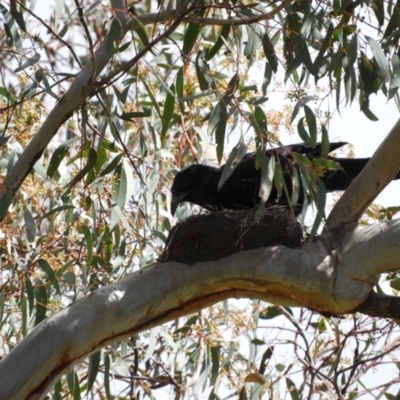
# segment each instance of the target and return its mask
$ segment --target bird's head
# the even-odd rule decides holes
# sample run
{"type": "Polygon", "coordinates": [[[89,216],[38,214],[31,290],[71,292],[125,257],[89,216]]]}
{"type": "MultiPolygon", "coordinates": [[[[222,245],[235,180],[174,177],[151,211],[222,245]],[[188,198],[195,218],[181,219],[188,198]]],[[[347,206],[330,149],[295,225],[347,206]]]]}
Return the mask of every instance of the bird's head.
{"type": "Polygon", "coordinates": [[[180,202],[189,202],[205,207],[213,199],[209,198],[216,193],[220,174],[219,169],[210,166],[198,164],[194,164],[183,169],[176,174],[171,189],[172,196],[171,207],[171,212],[173,216],[180,202]]]}

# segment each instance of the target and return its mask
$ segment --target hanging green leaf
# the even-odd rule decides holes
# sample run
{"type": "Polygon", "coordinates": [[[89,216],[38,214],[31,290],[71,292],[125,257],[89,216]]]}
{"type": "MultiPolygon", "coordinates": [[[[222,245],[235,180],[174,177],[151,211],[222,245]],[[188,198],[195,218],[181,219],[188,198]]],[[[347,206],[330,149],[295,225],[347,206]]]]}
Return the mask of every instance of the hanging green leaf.
{"type": "Polygon", "coordinates": [[[322,221],[325,217],[326,192],[325,186],[322,180],[318,178],[317,183],[317,191],[313,193],[313,199],[317,210],[317,214],[312,228],[310,234],[310,240],[315,236],[322,221]]]}
{"type": "Polygon", "coordinates": [[[289,63],[285,74],[285,83],[289,78],[296,70],[299,66],[304,64],[309,70],[312,69],[312,64],[311,59],[308,48],[306,42],[304,42],[298,46],[302,48],[301,49],[296,55],[292,62],[289,63]]]}
{"type": "Polygon", "coordinates": [[[62,39],[64,37],[67,32],[69,28],[69,24],[67,22],[58,33],[58,37],[59,35],[62,39]]]}
{"type": "Polygon", "coordinates": [[[83,224],[82,229],[84,236],[85,239],[87,252],[86,253],[86,262],[88,267],[92,265],[93,249],[93,238],[91,233],[88,227],[84,225],[83,224]]]}
{"type": "Polygon", "coordinates": [[[121,169],[118,177],[118,174],[115,176],[119,178],[115,183],[114,190],[114,194],[112,198],[113,204],[116,204],[121,210],[124,208],[127,198],[127,194],[128,184],[127,180],[128,178],[126,172],[124,168],[122,168],[123,164],[122,162],[121,165],[121,169]]]}
{"type": "Polygon", "coordinates": [[[337,77],[336,82],[336,106],[339,114],[340,116],[340,112],[341,92],[341,77],[342,73],[340,68],[339,74],[338,72],[339,77],[337,77]]]}
{"type": "Polygon", "coordinates": [[[43,259],[39,259],[38,261],[38,265],[45,273],[55,289],[56,289],[56,292],[60,295],[61,293],[58,281],[56,275],[50,265],[47,261],[43,259]]]}
{"type": "Polygon", "coordinates": [[[292,400],[300,400],[299,392],[298,391],[294,383],[290,378],[286,377],[286,382],[287,388],[290,394],[292,400]]]}
{"type": "Polygon", "coordinates": [[[88,395],[92,388],[99,370],[101,354],[101,351],[97,351],[90,356],[89,361],[89,371],[88,376],[87,389],[86,394],[88,395]]]}
{"type": "MultiPolygon", "coordinates": [[[[263,354],[258,371],[260,374],[264,375],[266,370],[266,366],[268,365],[268,362],[271,358],[273,354],[274,348],[273,346],[269,347],[268,347],[266,351],[263,354]]],[[[269,307],[268,309],[273,308],[277,311],[277,307],[269,307]]],[[[282,314],[283,313],[279,312],[275,315],[277,316],[282,314]]],[[[265,319],[267,318],[262,318],[265,319]]]]}
{"type": "Polygon", "coordinates": [[[34,325],[36,326],[37,325],[46,318],[47,306],[48,299],[45,285],[40,279],[36,279],[36,288],[34,289],[36,302],[35,305],[35,310],[36,312],[34,325]]]}
{"type": "Polygon", "coordinates": [[[118,50],[118,44],[122,37],[123,32],[122,31],[122,27],[121,23],[118,18],[113,18],[111,24],[111,25],[106,38],[106,49],[107,53],[115,54],[118,50]]]}
{"type": "Polygon", "coordinates": [[[234,95],[237,89],[239,82],[239,74],[237,71],[233,76],[228,84],[228,86],[223,96],[222,102],[223,100],[227,106],[228,105],[229,105],[234,97],[234,95]]]}
{"type": "Polygon", "coordinates": [[[48,169],[47,170],[47,175],[51,178],[53,177],[59,166],[62,161],[67,154],[68,153],[68,149],[74,144],[80,140],[80,138],[73,138],[60,145],[54,152],[50,160],[48,169]]]}
{"type": "Polygon", "coordinates": [[[211,346],[211,377],[210,381],[211,385],[214,385],[218,376],[219,371],[220,367],[220,348],[218,347],[211,346]]]}
{"type": "MultiPolygon", "coordinates": [[[[262,117],[257,115],[257,108],[255,108],[255,112],[251,114],[249,114],[249,120],[254,130],[255,136],[256,146],[257,150],[261,148],[263,148],[264,139],[267,132],[266,128],[266,124],[264,125],[262,118],[262,117]],[[265,129],[263,129],[264,127],[265,125],[265,129]]],[[[256,163],[255,165],[258,170],[261,166],[261,159],[259,159],[257,154],[256,159],[256,163]]],[[[264,117],[265,119],[265,114],[264,117]]]]}
{"type": "Polygon", "coordinates": [[[390,83],[390,89],[394,89],[399,87],[400,85],[400,58],[398,54],[393,54],[391,61],[392,65],[392,72],[393,72],[390,83]]]}
{"type": "Polygon", "coordinates": [[[149,38],[150,36],[146,28],[140,20],[139,18],[135,18],[134,14],[132,17],[136,19],[135,20],[137,28],[135,29],[135,33],[138,35],[144,46],[149,46],[150,42],[149,43],[149,38]]]}
{"type": "Polygon", "coordinates": [[[14,105],[15,103],[15,99],[12,94],[10,90],[9,92],[6,88],[3,87],[0,87],[0,95],[5,97],[10,104],[10,105],[14,105]]]}
{"type": "Polygon", "coordinates": [[[10,12],[12,16],[18,25],[21,30],[26,33],[27,32],[25,22],[23,18],[23,14],[17,9],[17,2],[14,0],[10,0],[10,12]]]}
{"type": "MultiPolygon", "coordinates": [[[[178,100],[181,100],[183,98],[184,82],[184,72],[183,65],[179,70],[177,74],[175,83],[176,91],[176,95],[178,98],[178,100]]],[[[179,106],[182,113],[185,113],[185,105],[183,101],[178,102],[179,106]]]]}
{"type": "Polygon", "coordinates": [[[310,147],[315,148],[317,140],[317,124],[315,116],[312,110],[306,105],[304,105],[305,114],[308,127],[310,135],[310,147]]]}
{"type": "Polygon", "coordinates": [[[206,60],[211,60],[218,52],[225,42],[224,38],[225,39],[227,39],[229,35],[230,31],[230,25],[224,25],[218,38],[214,45],[206,54],[206,60]]]}
{"type": "Polygon", "coordinates": [[[264,96],[267,94],[267,90],[270,83],[272,79],[272,74],[273,70],[271,66],[267,61],[265,65],[264,72],[262,86],[262,92],[264,96]]]}
{"type": "Polygon", "coordinates": [[[400,24],[400,13],[397,7],[394,7],[388,24],[385,31],[384,36],[386,38],[390,36],[391,34],[397,30],[400,24]]]}
{"type": "MultiPolygon", "coordinates": [[[[31,281],[29,277],[27,276],[26,275],[24,282],[25,282],[26,292],[28,296],[29,310],[29,314],[32,314],[34,307],[35,296],[33,286],[31,281]]],[[[1,319],[0,319],[1,322],[3,320],[1,319]]]]}
{"type": "Polygon", "coordinates": [[[75,186],[95,167],[97,159],[97,153],[95,149],[91,148],[90,148],[88,152],[88,159],[86,164],[75,176],[70,182],[67,186],[63,196],[67,196],[74,186],[75,186]]]}
{"type": "Polygon", "coordinates": [[[291,120],[290,122],[292,123],[297,116],[299,111],[302,106],[303,108],[305,104],[311,101],[315,100],[315,96],[306,96],[298,100],[293,109],[291,120]]]}
{"type": "Polygon", "coordinates": [[[350,65],[352,65],[357,61],[358,51],[358,39],[357,34],[354,34],[351,39],[347,50],[347,55],[349,59],[350,65]]]}
{"type": "Polygon", "coordinates": [[[322,158],[326,158],[328,156],[330,148],[330,143],[328,133],[326,128],[325,125],[322,125],[321,130],[322,135],[321,144],[321,156],[322,158]]]}
{"type": "Polygon", "coordinates": [[[261,40],[260,29],[257,24],[250,24],[252,25],[247,25],[246,27],[248,38],[247,42],[244,48],[244,54],[248,60],[252,59],[255,51],[259,48],[261,44],[261,40]]]}
{"type": "Polygon", "coordinates": [[[229,156],[227,161],[224,166],[220,179],[218,183],[218,191],[226,181],[231,175],[240,161],[247,152],[247,147],[241,138],[237,144],[232,150],[229,156]]]}
{"type": "Polygon", "coordinates": [[[278,60],[277,56],[275,52],[275,49],[272,43],[268,34],[269,33],[265,33],[262,38],[262,43],[264,51],[264,53],[270,65],[272,70],[276,73],[278,68],[278,60]]]}
{"type": "Polygon", "coordinates": [[[305,39],[306,38],[308,37],[311,31],[312,26],[315,19],[315,14],[314,12],[310,12],[310,2],[305,2],[306,5],[307,3],[307,8],[305,13],[303,19],[301,27],[300,32],[301,37],[305,39]]]}
{"type": "Polygon", "coordinates": [[[226,127],[228,118],[228,114],[226,106],[224,102],[220,101],[214,108],[211,112],[208,125],[208,134],[215,137],[216,142],[217,146],[217,156],[218,162],[221,162],[222,157],[224,148],[226,127]]]}
{"type": "Polygon", "coordinates": [[[28,242],[32,243],[35,241],[36,231],[36,224],[31,213],[27,207],[25,207],[24,210],[24,219],[25,223],[26,235],[28,242]]]}
{"type": "Polygon", "coordinates": [[[379,121],[379,118],[368,108],[370,107],[362,107],[361,109],[364,114],[369,120],[374,121],[379,121]]]}
{"type": "Polygon", "coordinates": [[[104,385],[105,391],[107,398],[108,399],[112,398],[110,390],[110,366],[111,364],[110,357],[108,354],[104,354],[104,385]]]}
{"type": "MultiPolygon", "coordinates": [[[[164,109],[162,117],[162,127],[160,135],[161,143],[163,144],[165,140],[166,134],[169,128],[171,120],[173,115],[175,104],[175,96],[174,96],[169,93],[167,93],[166,99],[164,103],[164,109]]],[[[170,89],[175,95],[175,86],[173,83],[170,87],[170,89]]]]}
{"type": "Polygon", "coordinates": [[[152,104],[160,118],[161,120],[162,116],[161,110],[160,108],[154,94],[152,90],[144,78],[143,80],[142,78],[142,82],[145,87],[148,94],[152,102],[152,104]]]}
{"type": "Polygon", "coordinates": [[[261,162],[261,176],[259,194],[260,199],[260,203],[255,214],[255,220],[258,221],[264,211],[265,205],[269,197],[273,187],[273,181],[275,170],[276,160],[274,154],[270,157],[267,156],[264,150],[260,148],[261,149],[257,149],[257,157],[261,162]]]}
{"type": "Polygon", "coordinates": [[[373,39],[371,37],[365,36],[367,40],[373,54],[375,60],[379,69],[380,74],[384,81],[388,82],[390,78],[389,68],[387,60],[384,54],[380,45],[373,39]]]}
{"type": "Polygon", "coordinates": [[[113,159],[100,173],[99,176],[104,176],[114,171],[120,163],[123,156],[123,154],[121,153],[114,158],[113,159]]]}
{"type": "Polygon", "coordinates": [[[18,52],[20,59],[22,59],[23,55],[22,42],[14,19],[10,12],[0,3],[0,9],[3,15],[6,22],[5,24],[4,22],[4,29],[7,35],[11,42],[11,44],[14,44],[18,52]]]}
{"type": "Polygon", "coordinates": [[[385,21],[384,1],[382,0],[374,0],[373,6],[371,7],[373,11],[374,12],[380,26],[383,26],[385,21]]]}
{"type": "Polygon", "coordinates": [[[208,64],[204,61],[203,54],[200,50],[197,55],[195,63],[196,72],[199,85],[201,90],[204,91],[208,90],[210,86],[213,82],[208,64]]]}
{"type": "Polygon", "coordinates": [[[305,143],[309,146],[312,147],[312,140],[309,134],[305,128],[304,125],[304,121],[305,117],[302,117],[299,121],[297,126],[297,130],[300,137],[303,141],[305,143]]]}
{"type": "Polygon", "coordinates": [[[187,28],[185,34],[183,42],[182,53],[184,57],[187,57],[192,50],[193,47],[196,42],[196,41],[201,29],[201,24],[195,23],[189,23],[187,28]]]}
{"type": "Polygon", "coordinates": [[[332,36],[334,28],[332,23],[330,23],[324,39],[322,45],[316,58],[315,59],[310,72],[312,72],[315,76],[321,67],[321,61],[322,61],[326,51],[329,47],[331,43],[332,36]]]}

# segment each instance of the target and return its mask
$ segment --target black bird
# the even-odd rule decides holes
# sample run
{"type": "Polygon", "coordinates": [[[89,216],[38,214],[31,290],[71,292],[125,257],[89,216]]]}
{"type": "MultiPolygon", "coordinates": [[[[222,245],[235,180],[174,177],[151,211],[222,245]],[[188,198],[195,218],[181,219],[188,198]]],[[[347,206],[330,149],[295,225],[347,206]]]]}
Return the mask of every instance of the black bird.
{"type": "MultiPolygon", "coordinates": [[[[186,167],[176,174],[171,190],[172,194],[171,211],[173,216],[180,202],[189,202],[208,209],[251,209],[260,203],[259,193],[261,180],[261,169],[256,170],[255,163],[256,153],[247,153],[238,164],[230,176],[218,191],[218,186],[224,166],[218,168],[206,165],[196,164],[186,167]]],[[[265,151],[268,157],[274,155],[280,164],[287,189],[290,199],[293,191],[293,175],[294,169],[300,170],[297,159],[293,156],[293,152],[299,153],[310,160],[321,157],[322,144],[318,143],[314,149],[305,144],[301,143],[281,147],[265,151]]],[[[349,158],[338,158],[330,156],[326,158],[340,165],[342,169],[328,169],[321,178],[324,183],[327,192],[346,190],[352,181],[362,170],[370,158],[353,159],[349,158]]],[[[280,198],[278,190],[274,184],[266,205],[281,204],[289,204],[283,190],[280,198]]],[[[333,151],[348,143],[344,142],[330,143],[329,151],[333,151]]],[[[299,191],[298,204],[302,204],[304,197],[304,190],[300,186],[299,191]]],[[[400,179],[400,173],[394,179],[400,179]]]]}

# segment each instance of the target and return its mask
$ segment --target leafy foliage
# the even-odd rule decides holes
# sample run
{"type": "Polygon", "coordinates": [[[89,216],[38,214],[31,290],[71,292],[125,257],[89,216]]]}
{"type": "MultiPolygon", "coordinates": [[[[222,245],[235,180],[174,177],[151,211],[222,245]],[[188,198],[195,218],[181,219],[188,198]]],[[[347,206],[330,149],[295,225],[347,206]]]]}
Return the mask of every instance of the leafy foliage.
{"type": "MultiPolygon", "coordinates": [[[[0,3],[2,17],[0,105],[0,220],[0,296],[1,352],[3,357],[42,320],[97,289],[157,260],[173,221],[169,208],[169,186],[176,170],[186,164],[216,158],[219,162],[236,141],[228,166],[244,154],[244,143],[258,152],[257,162],[265,178],[262,195],[267,196],[272,184],[286,191],[275,162],[262,157],[264,147],[279,140],[279,134],[296,130],[301,139],[312,147],[320,140],[326,150],[329,146],[329,113],[308,82],[325,85],[324,93],[334,95],[336,109],[357,99],[362,112],[371,120],[377,119],[369,105],[370,96],[379,92],[399,102],[399,10],[393,2],[335,1],[331,4],[312,1],[287,1],[281,2],[199,1],[179,2],[179,9],[171,11],[167,2],[142,1],[124,13],[131,21],[131,33],[116,15],[121,2],[111,2],[112,7],[91,0],[55,2],[42,19],[43,5],[12,0],[0,3]],[[86,66],[91,66],[89,81],[79,90],[86,95],[56,127],[51,110],[61,103],[86,66]],[[282,111],[268,106],[268,98],[280,86],[273,81],[286,83],[287,103],[282,111]],[[94,61],[101,45],[109,60],[102,65],[94,61]],[[18,163],[25,164],[27,173],[19,174],[18,163]]],[[[310,398],[315,393],[355,398],[368,393],[380,393],[391,399],[388,387],[399,380],[398,376],[383,378],[374,386],[367,383],[368,372],[381,363],[391,362],[389,354],[397,349],[398,325],[393,321],[376,321],[359,316],[343,321],[315,315],[305,310],[296,311],[254,303],[243,310],[227,302],[107,347],[79,365],[55,385],[52,396],[78,398],[155,397],[157,389],[168,387],[177,399],[206,393],[211,400],[239,393],[239,398],[259,398],[267,391],[271,398],[310,398]]],[[[325,190],[317,176],[323,169],[336,167],[325,160],[326,151],[314,163],[301,159],[301,174],[296,179],[310,189],[310,201],[316,202],[318,214],[310,232],[314,234],[324,217],[325,190]]],[[[378,218],[391,218],[395,210],[385,210],[378,218]]],[[[392,287],[398,291],[398,277],[393,276],[392,287]]],[[[188,215],[188,208],[179,210],[181,219],[188,215]]]]}

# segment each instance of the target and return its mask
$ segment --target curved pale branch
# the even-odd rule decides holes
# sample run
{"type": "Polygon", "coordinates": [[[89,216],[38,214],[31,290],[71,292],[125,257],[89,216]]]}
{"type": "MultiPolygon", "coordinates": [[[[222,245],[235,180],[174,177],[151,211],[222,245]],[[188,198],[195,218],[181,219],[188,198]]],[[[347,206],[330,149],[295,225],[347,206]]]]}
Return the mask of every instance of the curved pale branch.
{"type": "Polygon", "coordinates": [[[202,262],[191,266],[174,262],[158,263],[137,272],[113,284],[95,291],[81,300],[44,321],[29,334],[15,349],[0,362],[0,398],[14,399],[42,397],[66,370],[89,354],[114,341],[195,311],[225,299],[233,297],[255,298],[282,305],[300,305],[326,313],[341,314],[356,309],[369,295],[381,272],[400,265],[400,249],[395,239],[389,241],[389,252],[378,252],[384,242],[392,237],[399,237],[400,219],[392,222],[357,228],[354,232],[342,232],[343,236],[332,237],[327,235],[297,249],[278,246],[237,253],[215,262],[202,262]]]}
{"type": "MultiPolygon", "coordinates": [[[[3,184],[4,191],[0,194],[1,207],[0,214],[0,220],[4,219],[8,208],[13,198],[27,176],[43,153],[43,152],[64,122],[68,120],[84,101],[92,95],[98,87],[95,80],[111,59],[115,52],[113,47],[108,44],[108,35],[104,41],[95,52],[90,48],[92,61],[88,62],[77,76],[66,93],[49,114],[44,123],[25,149],[7,176],[3,184]]],[[[173,21],[181,21],[194,8],[182,10],[168,10],[157,13],[152,13],[132,18],[126,10],[125,3],[119,0],[115,0],[110,2],[116,17],[121,23],[122,39],[128,31],[137,28],[138,24],[137,19],[143,25],[173,21]]],[[[285,0],[269,13],[254,17],[235,20],[219,20],[204,18],[189,17],[185,19],[198,23],[220,25],[227,24],[242,25],[260,21],[271,18],[294,0],[285,0]]],[[[159,36],[152,42],[151,46],[159,42],[163,36],[159,36]]],[[[180,24],[176,24],[175,29],[180,24]]]]}
{"type": "Polygon", "coordinates": [[[400,167],[400,118],[385,139],[378,148],[371,159],[363,170],[357,177],[336,204],[329,216],[326,225],[326,230],[333,230],[348,225],[355,225],[365,211],[378,195],[394,178],[398,172],[400,167]]]}
{"type": "MultiPolygon", "coordinates": [[[[4,218],[8,208],[13,198],[27,176],[43,153],[43,152],[64,122],[68,120],[72,115],[95,91],[98,87],[94,81],[109,62],[115,53],[114,46],[109,46],[107,36],[103,42],[94,53],[94,63],[88,61],[72,83],[68,90],[59,102],[55,106],[49,114],[39,130],[27,146],[7,176],[3,184],[6,192],[0,192],[1,209],[0,210],[0,221],[4,218]],[[95,64],[96,70],[93,69],[95,64]]],[[[135,29],[138,25],[136,18],[131,18],[126,10],[124,2],[119,0],[115,0],[111,2],[115,13],[115,17],[121,22],[122,35],[121,40],[129,30],[135,29]]],[[[156,22],[164,22],[173,19],[182,20],[185,14],[178,16],[172,11],[168,11],[156,14],[150,14],[140,19],[142,24],[148,24],[156,22]]],[[[161,35],[153,40],[152,46],[160,41],[165,36],[161,35]]],[[[180,24],[176,23],[175,29],[180,24]]]]}
{"type": "Polygon", "coordinates": [[[361,279],[371,281],[375,281],[379,274],[395,270],[400,269],[400,220],[396,219],[385,223],[375,224],[367,226],[360,226],[341,237],[340,243],[343,243],[343,247],[337,250],[345,255],[342,261],[346,275],[351,279],[361,279]]]}
{"type": "MultiPolygon", "coordinates": [[[[90,87],[92,81],[105,67],[115,53],[113,46],[109,46],[106,39],[95,53],[95,63],[97,70],[93,76],[93,63],[89,60],[77,76],[66,93],[49,114],[40,129],[27,146],[5,179],[4,184],[6,191],[2,196],[2,217],[4,218],[7,209],[12,199],[28,174],[60,127],[86,99],[94,90],[94,86],[90,87]],[[8,199],[7,204],[5,199],[8,199]]],[[[115,13],[121,24],[124,35],[126,31],[128,17],[123,1],[115,1],[111,3],[116,10],[122,10],[115,13]]]]}

